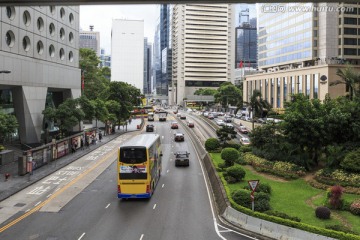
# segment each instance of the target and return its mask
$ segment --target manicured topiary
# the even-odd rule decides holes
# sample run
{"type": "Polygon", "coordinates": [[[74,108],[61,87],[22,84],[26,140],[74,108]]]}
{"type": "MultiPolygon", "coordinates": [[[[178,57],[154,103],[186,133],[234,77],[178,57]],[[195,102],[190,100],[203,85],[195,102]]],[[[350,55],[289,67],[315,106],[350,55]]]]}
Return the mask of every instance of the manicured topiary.
{"type": "Polygon", "coordinates": [[[356,199],[358,200],[353,201],[351,205],[350,206],[350,212],[354,214],[355,215],[360,215],[360,199],[356,199]]]}
{"type": "Polygon", "coordinates": [[[221,163],[219,163],[218,166],[218,171],[222,172],[223,171],[227,168],[226,164],[223,162],[221,163]]]}
{"type": "Polygon", "coordinates": [[[316,217],[322,219],[330,219],[331,212],[330,209],[324,206],[321,206],[316,208],[315,213],[316,217]]]}
{"type": "Polygon", "coordinates": [[[240,189],[239,190],[235,190],[232,194],[232,199],[238,204],[244,207],[249,208],[251,207],[251,201],[250,194],[251,192],[246,190],[240,189]]]}
{"type": "Polygon", "coordinates": [[[235,162],[239,157],[239,151],[233,148],[224,148],[221,152],[221,157],[225,162],[227,166],[233,166],[235,162]]]}
{"type": "Polygon", "coordinates": [[[271,209],[270,205],[269,200],[263,199],[256,200],[256,196],[255,198],[254,206],[254,210],[259,212],[263,212],[267,211],[271,209]]]}
{"type": "Polygon", "coordinates": [[[220,148],[220,143],[218,139],[214,138],[210,138],[206,140],[205,145],[205,149],[208,151],[214,151],[220,148]]]}
{"type": "Polygon", "coordinates": [[[245,170],[240,166],[237,165],[233,166],[226,168],[223,175],[225,179],[228,183],[232,183],[239,182],[244,178],[246,173],[245,170]]]}
{"type": "MultiPolygon", "coordinates": [[[[257,186],[256,190],[254,191],[257,192],[262,192],[267,194],[271,194],[271,186],[269,184],[265,183],[259,183],[257,186]]],[[[244,189],[251,190],[249,186],[245,186],[244,189]]]]}

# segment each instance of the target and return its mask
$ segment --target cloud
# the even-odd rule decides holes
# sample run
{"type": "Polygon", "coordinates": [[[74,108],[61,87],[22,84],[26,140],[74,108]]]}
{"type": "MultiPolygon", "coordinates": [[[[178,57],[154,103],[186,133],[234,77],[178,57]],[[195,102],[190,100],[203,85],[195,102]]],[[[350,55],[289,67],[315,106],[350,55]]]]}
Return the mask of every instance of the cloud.
{"type": "Polygon", "coordinates": [[[119,19],[144,20],[144,30],[145,28],[144,36],[147,37],[149,42],[153,42],[154,34],[157,22],[159,18],[160,12],[159,5],[148,4],[150,5],[92,5],[80,6],[80,29],[87,31],[89,31],[89,26],[92,25],[94,26],[94,31],[100,31],[100,47],[105,49],[106,54],[111,54],[111,37],[112,19],[119,19]]]}

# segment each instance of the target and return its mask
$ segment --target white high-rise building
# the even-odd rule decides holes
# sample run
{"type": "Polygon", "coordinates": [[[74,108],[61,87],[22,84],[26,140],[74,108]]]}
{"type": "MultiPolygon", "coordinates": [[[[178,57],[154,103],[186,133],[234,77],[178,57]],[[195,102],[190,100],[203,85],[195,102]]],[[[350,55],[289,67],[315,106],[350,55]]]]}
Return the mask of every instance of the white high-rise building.
{"type": "Polygon", "coordinates": [[[183,105],[185,102],[202,100],[193,94],[197,89],[204,88],[218,88],[222,82],[233,81],[235,56],[235,32],[234,9],[232,5],[228,4],[178,4],[173,6],[172,33],[172,48],[173,52],[172,57],[172,87],[171,96],[169,96],[169,103],[183,105]]]}
{"type": "Polygon", "coordinates": [[[112,54],[111,81],[120,81],[129,83],[139,89],[143,93],[144,85],[144,20],[134,20],[116,19],[112,21],[112,35],[111,52],[112,54]]]}

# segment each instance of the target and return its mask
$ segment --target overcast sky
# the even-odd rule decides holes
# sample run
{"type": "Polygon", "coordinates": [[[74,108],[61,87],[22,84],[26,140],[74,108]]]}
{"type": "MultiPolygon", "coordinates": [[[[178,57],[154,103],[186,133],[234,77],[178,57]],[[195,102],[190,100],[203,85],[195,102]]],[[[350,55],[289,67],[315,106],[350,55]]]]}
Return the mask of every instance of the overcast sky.
{"type": "Polygon", "coordinates": [[[89,31],[89,26],[94,24],[94,31],[100,31],[100,48],[105,48],[105,54],[111,54],[111,37],[112,19],[121,19],[140,20],[144,20],[144,36],[147,37],[149,42],[153,43],[155,29],[160,13],[159,5],[152,5],[92,5],[80,6],[80,29],[87,31],[89,31]]]}

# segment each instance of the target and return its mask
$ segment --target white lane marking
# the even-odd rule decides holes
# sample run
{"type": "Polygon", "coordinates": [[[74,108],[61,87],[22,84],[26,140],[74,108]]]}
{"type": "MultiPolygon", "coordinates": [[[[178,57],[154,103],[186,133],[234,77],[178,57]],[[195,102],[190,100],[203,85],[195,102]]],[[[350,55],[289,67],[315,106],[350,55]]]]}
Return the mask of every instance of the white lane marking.
{"type": "Polygon", "coordinates": [[[42,201],[39,201],[39,202],[35,204],[35,207],[39,205],[42,201]]]}
{"type": "Polygon", "coordinates": [[[164,188],[164,184],[162,184],[162,188],[164,188]]]}
{"type": "Polygon", "coordinates": [[[140,238],[140,240],[142,240],[144,236],[144,234],[142,234],[140,238]]]}
{"type": "Polygon", "coordinates": [[[156,207],[156,204],[154,204],[153,209],[157,208],[156,207]]]}
{"type": "Polygon", "coordinates": [[[26,213],[30,211],[32,209],[28,209],[24,212],[26,213]]]}
{"type": "Polygon", "coordinates": [[[47,194],[47,198],[48,198],[53,194],[49,194],[48,196],[47,194]]]}
{"type": "Polygon", "coordinates": [[[107,209],[110,205],[110,203],[106,205],[108,206],[104,207],[107,209]]]}
{"type": "Polygon", "coordinates": [[[167,174],[169,171],[170,170],[167,170],[167,174]]]}
{"type": "Polygon", "coordinates": [[[171,161],[172,161],[171,157],[170,160],[171,161]]]}
{"type": "Polygon", "coordinates": [[[164,136],[162,136],[162,139],[164,139],[164,136]]]}
{"type": "Polygon", "coordinates": [[[77,239],[80,240],[84,237],[85,233],[85,232],[77,239]]]}

